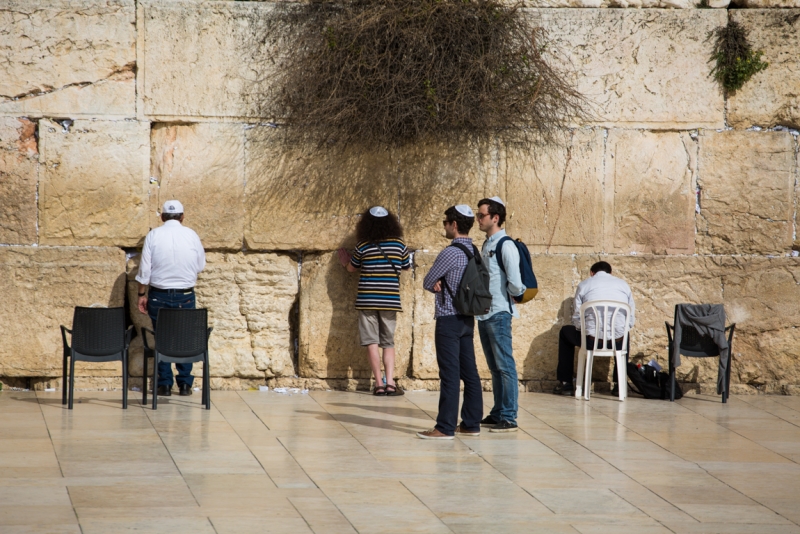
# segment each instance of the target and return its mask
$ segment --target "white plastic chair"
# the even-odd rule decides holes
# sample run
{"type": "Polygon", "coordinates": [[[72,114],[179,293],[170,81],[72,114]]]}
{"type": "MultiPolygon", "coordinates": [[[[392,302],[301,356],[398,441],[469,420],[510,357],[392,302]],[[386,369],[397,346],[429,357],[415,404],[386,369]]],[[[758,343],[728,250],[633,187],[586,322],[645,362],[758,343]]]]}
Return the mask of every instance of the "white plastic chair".
{"type": "Polygon", "coordinates": [[[597,300],[584,303],[580,308],[581,338],[581,346],[578,356],[578,382],[575,389],[575,395],[578,400],[583,393],[586,400],[590,400],[592,366],[594,357],[612,357],[616,359],[617,375],[617,382],[619,386],[619,398],[622,402],[627,396],[627,353],[629,329],[630,308],[627,303],[609,300],[597,300]],[[593,348],[586,348],[586,327],[585,323],[586,313],[590,308],[593,312],[596,325],[593,348]],[[624,320],[624,334],[622,340],[622,350],[616,350],[615,326],[619,320],[624,320]],[[607,320],[611,312],[611,320],[607,320]]]}

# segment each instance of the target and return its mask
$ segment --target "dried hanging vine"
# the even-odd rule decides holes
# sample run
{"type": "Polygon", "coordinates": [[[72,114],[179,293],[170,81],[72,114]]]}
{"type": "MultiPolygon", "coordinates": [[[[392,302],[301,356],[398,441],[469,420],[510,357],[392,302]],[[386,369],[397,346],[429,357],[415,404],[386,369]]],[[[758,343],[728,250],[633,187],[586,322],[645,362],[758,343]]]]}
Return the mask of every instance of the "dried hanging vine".
{"type": "Polygon", "coordinates": [[[358,0],[350,2],[279,3],[266,30],[271,41],[280,43],[274,56],[270,89],[259,95],[260,115],[286,125],[289,137],[324,144],[332,143],[395,146],[430,137],[461,140],[497,136],[520,143],[554,142],[572,121],[587,117],[587,103],[563,71],[555,67],[548,51],[546,30],[532,23],[529,14],[516,7],[510,7],[495,0],[358,0]]]}
{"type": "Polygon", "coordinates": [[[732,93],[741,88],[752,76],[768,67],[768,63],[761,60],[763,52],[753,50],[748,38],[748,31],[734,20],[725,25],[709,32],[708,37],[714,40],[714,48],[709,62],[714,62],[714,66],[711,71],[711,75],[722,85],[726,92],[732,93]]]}

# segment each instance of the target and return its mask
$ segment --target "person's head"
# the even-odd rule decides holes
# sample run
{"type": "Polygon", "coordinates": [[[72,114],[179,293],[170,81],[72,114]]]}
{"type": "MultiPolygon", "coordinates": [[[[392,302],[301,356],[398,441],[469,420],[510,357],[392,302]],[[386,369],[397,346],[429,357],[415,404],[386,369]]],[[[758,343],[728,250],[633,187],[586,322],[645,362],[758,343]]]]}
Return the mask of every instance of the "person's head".
{"type": "Polygon", "coordinates": [[[469,206],[465,205],[459,205],[448,208],[444,213],[445,219],[443,222],[447,239],[453,239],[458,235],[467,236],[474,223],[474,214],[469,206]]]}
{"type": "Polygon", "coordinates": [[[607,262],[603,261],[599,261],[591,266],[590,271],[591,276],[593,276],[599,272],[604,272],[608,274],[612,274],[612,269],[611,265],[607,262]]]}
{"type": "Polygon", "coordinates": [[[161,218],[163,222],[170,220],[176,220],[182,223],[184,216],[184,209],[181,203],[176,200],[169,200],[164,203],[162,209],[161,218]]]}
{"type": "Polygon", "coordinates": [[[384,208],[379,206],[375,206],[366,210],[361,216],[356,228],[356,234],[358,242],[377,242],[391,238],[403,238],[403,232],[402,226],[396,216],[384,208]]]}
{"type": "Polygon", "coordinates": [[[490,234],[500,229],[504,223],[506,218],[506,209],[504,204],[499,197],[481,199],[478,203],[478,212],[476,215],[480,230],[490,234]]]}

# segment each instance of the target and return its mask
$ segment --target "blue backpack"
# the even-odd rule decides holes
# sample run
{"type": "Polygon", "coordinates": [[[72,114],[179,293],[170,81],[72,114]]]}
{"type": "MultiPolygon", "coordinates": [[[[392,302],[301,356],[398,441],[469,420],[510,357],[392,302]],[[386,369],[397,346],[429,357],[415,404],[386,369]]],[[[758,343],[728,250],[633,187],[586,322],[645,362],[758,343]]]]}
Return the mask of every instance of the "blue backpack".
{"type": "Polygon", "coordinates": [[[510,236],[505,236],[499,241],[495,250],[499,252],[495,254],[497,259],[498,265],[503,272],[506,273],[502,255],[502,247],[506,241],[511,241],[518,249],[520,259],[519,266],[521,276],[521,280],[526,289],[522,295],[513,297],[514,301],[518,303],[524,303],[533,299],[538,292],[538,283],[532,268],[531,258],[527,247],[520,239],[514,240],[510,236]]]}

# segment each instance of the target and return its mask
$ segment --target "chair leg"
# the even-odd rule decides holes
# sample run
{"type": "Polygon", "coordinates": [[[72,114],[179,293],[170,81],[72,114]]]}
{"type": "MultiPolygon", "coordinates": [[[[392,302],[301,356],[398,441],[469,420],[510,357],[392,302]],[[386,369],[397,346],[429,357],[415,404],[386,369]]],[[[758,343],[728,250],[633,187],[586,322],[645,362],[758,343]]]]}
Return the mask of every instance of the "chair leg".
{"type": "Polygon", "coordinates": [[[576,378],[575,391],[575,395],[576,399],[580,399],[583,394],[584,381],[583,380],[584,371],[586,363],[586,356],[587,354],[585,350],[579,349],[578,356],[578,365],[576,378]]]}
{"type": "Polygon", "coordinates": [[[204,362],[203,381],[203,385],[205,396],[206,409],[210,410],[211,405],[210,400],[210,368],[207,354],[204,362]]]}
{"type": "Polygon", "coordinates": [[[158,363],[157,352],[153,359],[154,363],[153,368],[154,366],[153,373],[153,388],[152,398],[153,396],[152,405],[152,409],[155,410],[157,409],[157,397],[158,369],[158,363]]]}
{"type": "Polygon", "coordinates": [[[142,406],[146,406],[147,402],[147,384],[148,380],[147,373],[147,366],[148,358],[143,353],[143,359],[142,382],[142,406]]]}
{"type": "Polygon", "coordinates": [[[62,405],[67,404],[67,392],[68,370],[68,356],[66,351],[63,356],[62,385],[62,405]]]}
{"type": "MultiPolygon", "coordinates": [[[[676,374],[674,366],[670,359],[669,369],[670,383],[670,402],[674,402],[675,398],[676,374]]],[[[669,356],[671,359],[671,354],[669,356]]]]}
{"type": "Polygon", "coordinates": [[[627,396],[627,372],[626,355],[619,353],[615,355],[617,371],[617,382],[619,390],[619,397],[620,401],[624,401],[627,396]]]}
{"type": "Polygon", "coordinates": [[[70,358],[69,381],[68,404],[68,409],[71,410],[73,409],[74,385],[74,372],[75,362],[74,358],[70,358]]]}
{"type": "Polygon", "coordinates": [[[127,371],[128,373],[127,364],[127,356],[123,354],[122,363],[122,373],[123,395],[123,409],[127,409],[128,397],[128,378],[127,371]]]}
{"type": "Polygon", "coordinates": [[[588,401],[590,400],[591,380],[592,375],[593,357],[593,351],[587,351],[586,364],[585,370],[584,385],[584,398],[588,401]]]}

